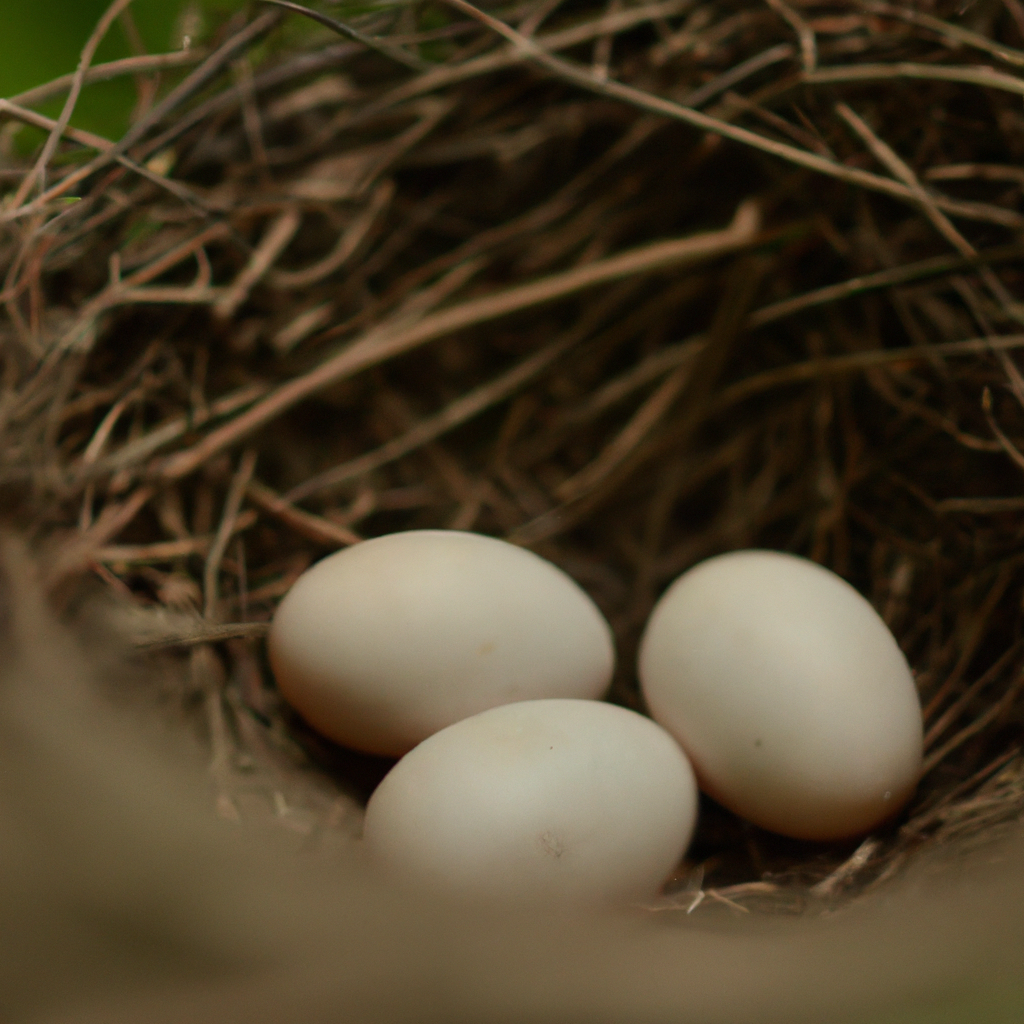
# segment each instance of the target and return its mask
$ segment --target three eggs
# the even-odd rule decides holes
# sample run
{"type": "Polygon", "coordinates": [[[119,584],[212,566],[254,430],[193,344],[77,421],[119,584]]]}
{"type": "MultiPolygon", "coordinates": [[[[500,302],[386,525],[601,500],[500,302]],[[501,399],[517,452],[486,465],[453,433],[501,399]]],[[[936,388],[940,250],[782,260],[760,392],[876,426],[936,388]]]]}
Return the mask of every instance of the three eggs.
{"type": "Polygon", "coordinates": [[[401,757],[371,796],[363,832],[369,852],[399,878],[465,894],[582,902],[640,900],[654,895],[685,853],[697,819],[696,786],[756,825],[802,839],[841,839],[863,833],[895,814],[914,790],[921,763],[922,727],[917,692],[905,659],[888,629],[866,600],[840,577],[805,559],[772,551],[742,551],[712,558],[683,574],[658,601],[641,640],[638,668],[651,719],[599,700],[610,684],[615,658],[611,630],[592,600],[560,569],[527,550],[481,534],[423,529],[383,536],[334,553],[302,575],[278,608],[269,633],[268,654],[282,696],[321,734],[355,749],[401,757]]]}

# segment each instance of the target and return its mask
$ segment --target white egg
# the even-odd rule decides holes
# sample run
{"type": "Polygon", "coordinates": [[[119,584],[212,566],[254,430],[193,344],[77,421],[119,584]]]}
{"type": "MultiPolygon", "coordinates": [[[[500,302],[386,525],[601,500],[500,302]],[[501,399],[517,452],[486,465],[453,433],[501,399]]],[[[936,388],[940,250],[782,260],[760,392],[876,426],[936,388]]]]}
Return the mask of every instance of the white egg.
{"type": "Polygon", "coordinates": [[[684,854],[695,824],[698,792],[692,770],[675,740],[650,719],[618,706],[594,701],[551,699],[511,704],[487,710],[436,733],[403,757],[379,785],[367,806],[364,833],[368,853],[403,884],[484,899],[597,904],[647,899],[654,895],[684,854]]]}
{"type": "Polygon", "coordinates": [[[485,709],[514,701],[550,697],[599,698],[608,687],[615,663],[611,629],[589,596],[560,569],[530,551],[488,536],[459,531],[421,530],[382,536],[340,551],[320,561],[300,577],[278,607],[268,637],[269,656],[281,695],[317,730],[341,744],[379,754],[400,755],[437,730],[485,709]]]}
{"type": "Polygon", "coordinates": [[[656,605],[642,639],[638,661],[641,685],[652,716],[677,738],[691,759],[702,789],[734,812],[764,828],[801,839],[830,840],[860,835],[888,819],[911,797],[919,774],[922,756],[922,715],[909,665],[888,628],[867,601],[842,578],[813,562],[781,552],[739,551],[709,559],[679,576],[656,605]]]}

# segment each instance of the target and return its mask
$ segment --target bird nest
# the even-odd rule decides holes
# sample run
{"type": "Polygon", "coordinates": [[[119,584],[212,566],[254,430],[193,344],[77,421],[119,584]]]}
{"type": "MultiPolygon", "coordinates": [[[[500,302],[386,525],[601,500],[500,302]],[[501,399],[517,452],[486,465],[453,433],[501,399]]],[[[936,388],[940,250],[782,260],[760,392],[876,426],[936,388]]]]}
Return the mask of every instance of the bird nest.
{"type": "Polygon", "coordinates": [[[305,848],[347,844],[358,831],[362,803],[388,764],[337,748],[311,733],[277,698],[260,639],[277,602],[306,567],[330,551],[388,531],[432,527],[480,531],[529,547],[563,568],[590,593],[612,624],[620,656],[611,699],[640,708],[634,658],[643,622],[668,582],[697,561],[728,549],[767,546],[825,563],[871,599],[911,661],[925,712],[926,754],[919,790],[901,818],[857,844],[808,845],[769,835],[706,803],[693,847],[658,908],[786,913],[839,904],[887,880],[923,849],[991,838],[1024,809],[1022,586],[1024,382],[1015,351],[1023,346],[1024,10],[1018,2],[884,4],[875,0],[501,2],[482,11],[461,0],[374,7],[330,28],[262,3],[181,49],[94,65],[90,54],[128,4],[114,3],[72,74],[0,103],[0,353],[0,491],[5,523],[27,535],[43,559],[51,595],[66,614],[105,591],[152,682],[143,694],[205,736],[220,814],[293,831],[305,848]],[[69,126],[79,92],[116,76],[132,76],[139,94],[130,131],[118,142],[69,126]],[[37,108],[66,96],[56,120],[37,108]]]}

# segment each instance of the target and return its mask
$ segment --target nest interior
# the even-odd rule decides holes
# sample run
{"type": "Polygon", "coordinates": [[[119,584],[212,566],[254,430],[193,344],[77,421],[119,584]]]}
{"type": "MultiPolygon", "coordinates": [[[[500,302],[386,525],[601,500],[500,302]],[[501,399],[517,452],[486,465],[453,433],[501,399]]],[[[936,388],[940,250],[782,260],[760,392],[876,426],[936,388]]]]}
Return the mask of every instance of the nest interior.
{"type": "MultiPolygon", "coordinates": [[[[1023,346],[1024,8],[1017,0],[919,3],[698,0],[528,0],[480,9],[452,0],[382,7],[345,16],[341,30],[294,28],[301,15],[259,3],[186,48],[91,66],[0,104],[0,354],[0,491],[5,520],[46,550],[49,586],[66,601],[86,583],[117,596],[142,659],[156,652],[187,666],[186,685],[156,695],[205,731],[220,813],[287,827],[308,847],[346,841],[358,830],[359,805],[387,765],[321,741],[277,700],[259,640],[276,602],[315,558],[364,538],[405,528],[448,527],[503,536],[556,562],[588,590],[613,625],[620,657],[611,699],[640,708],[634,665],[638,636],[659,593],[690,564],[728,549],[763,546],[803,554],[841,573],[874,603],[912,663],[925,712],[926,766],[916,797],[898,822],[854,845],[788,843],[705,803],[695,844],[665,894],[665,908],[789,912],[839,904],[884,882],[922,849],[989,838],[1024,808],[1022,587],[1024,380],[1014,353],[1023,346]],[[139,98],[131,130],[116,143],[68,126],[79,91],[114,75],[134,76],[139,98]],[[56,96],[68,99],[57,121],[37,111],[56,96]]],[[[96,32],[131,31],[129,5],[117,2],[96,32]]]]}

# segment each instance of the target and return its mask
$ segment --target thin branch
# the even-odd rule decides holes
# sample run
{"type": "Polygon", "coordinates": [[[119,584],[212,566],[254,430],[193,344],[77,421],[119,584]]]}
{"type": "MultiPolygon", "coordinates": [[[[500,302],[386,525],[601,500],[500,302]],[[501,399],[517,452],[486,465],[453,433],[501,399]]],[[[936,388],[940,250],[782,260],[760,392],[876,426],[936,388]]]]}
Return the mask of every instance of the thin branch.
{"type": "Polygon", "coordinates": [[[47,567],[46,578],[47,586],[54,586],[68,576],[83,569],[95,557],[96,551],[104,546],[129,524],[154,495],[156,488],[146,485],[139,488],[128,498],[122,502],[107,505],[88,529],[70,539],[57,553],[51,564],[47,567]]]}
{"type": "Polygon", "coordinates": [[[864,869],[878,851],[881,845],[880,841],[872,836],[863,840],[851,856],[833,871],[824,879],[811,887],[811,893],[820,898],[832,897],[838,890],[850,882],[860,871],[864,869]]]}
{"type": "Polygon", "coordinates": [[[558,486],[555,493],[560,502],[568,503],[592,490],[622,464],[669,411],[689,380],[692,368],[687,362],[673,371],[639,408],[622,429],[612,440],[593,460],[558,486]]]}
{"type": "Polygon", "coordinates": [[[168,114],[219,74],[239,56],[257,42],[259,38],[274,28],[281,20],[280,12],[268,12],[245,26],[213,52],[140,121],[134,126],[118,144],[120,150],[126,150],[142,138],[151,128],[162,121],[168,114]]]}
{"type": "Polygon", "coordinates": [[[958,252],[961,257],[971,258],[978,254],[945,215],[936,208],[931,196],[926,191],[909,165],[886,143],[847,104],[840,102],[835,105],[836,111],[868,147],[879,162],[915,192],[921,209],[939,232],[958,252]]]}
{"type": "MultiPolygon", "coordinates": [[[[979,692],[995,679],[1006,667],[1018,652],[1020,645],[1019,641],[1012,645],[980,676],[948,707],[938,719],[929,726],[924,738],[924,746],[927,751],[936,741],[957,719],[979,692]]],[[[972,659],[977,647],[977,642],[971,645],[969,655],[972,659]]],[[[991,604],[987,609],[983,608],[982,613],[992,610],[991,604]]],[[[963,663],[968,660],[962,655],[959,662],[963,663]]],[[[953,674],[957,675],[956,668],[953,674]]]]}
{"type": "Polygon", "coordinates": [[[341,234],[330,253],[314,263],[297,270],[273,269],[266,274],[267,283],[278,289],[291,290],[307,287],[338,271],[357,250],[394,197],[395,189],[393,181],[385,179],[375,187],[368,201],[353,218],[341,234]]]}
{"type": "MultiPolygon", "coordinates": [[[[259,400],[268,392],[268,385],[256,383],[244,386],[209,404],[204,420],[193,416],[176,417],[129,442],[99,461],[95,468],[96,475],[122,471],[138,465],[164,447],[174,442],[207,422],[231,415],[259,400]]],[[[92,474],[81,474],[81,479],[88,479],[92,474]]]]}
{"type": "MultiPolygon", "coordinates": [[[[11,100],[0,98],[0,113],[5,113],[21,122],[53,132],[58,129],[58,122],[35,111],[30,110],[11,100]]],[[[114,144],[111,140],[86,130],[69,127],[64,127],[63,136],[83,146],[102,152],[113,151],[114,144]]]]}
{"type": "MultiPolygon", "coordinates": [[[[92,329],[97,319],[103,312],[120,304],[142,301],[147,297],[140,287],[190,258],[195,257],[199,263],[196,281],[187,289],[174,288],[174,293],[180,297],[176,301],[208,301],[212,297],[208,292],[208,263],[204,263],[200,254],[207,243],[226,237],[231,231],[226,223],[218,222],[169,250],[125,278],[120,278],[113,265],[108,286],[83,305],[74,323],[48,353],[45,365],[51,364],[67,351],[79,345],[92,329]]],[[[152,301],[170,301],[166,289],[159,298],[153,297],[152,301]]]]}
{"type": "Polygon", "coordinates": [[[788,43],[781,43],[774,46],[736,65],[687,95],[682,100],[683,105],[689,107],[700,107],[716,96],[728,90],[745,79],[774,64],[788,60],[794,55],[794,47],[788,43]]]}
{"type": "MultiPolygon", "coordinates": [[[[412,97],[433,92],[455,84],[514,66],[529,59],[529,54],[514,47],[467,60],[460,64],[439,67],[390,91],[376,103],[370,105],[366,116],[394,106],[412,97]]],[[[571,48],[604,35],[623,32],[655,20],[676,16],[693,5],[693,0],[664,0],[660,3],[625,9],[566,29],[536,37],[535,42],[540,49],[553,51],[571,48]]]]}
{"type": "MultiPolygon", "coordinates": [[[[938,232],[965,258],[977,257],[977,251],[944,214],[937,209],[932,196],[923,188],[912,169],[885,143],[874,134],[866,123],[844,104],[837,104],[837,111],[867,143],[876,157],[917,194],[921,208],[938,232]]],[[[990,267],[982,264],[980,271],[981,278],[996,301],[1010,318],[1024,325],[1020,304],[1013,299],[990,267]]],[[[1024,405],[1024,377],[1015,363],[1006,352],[996,351],[996,355],[1019,401],[1024,405]]],[[[982,329],[988,329],[982,321],[982,329]]]]}
{"type": "MultiPolygon", "coordinates": [[[[270,89],[296,78],[342,64],[361,49],[355,44],[336,44],[314,53],[298,55],[280,65],[273,67],[254,76],[251,87],[254,94],[270,89]]],[[[242,102],[247,91],[237,84],[221,91],[183,113],[160,134],[147,140],[140,148],[140,158],[144,159],[151,154],[164,149],[191,128],[216,114],[242,102]]]]}
{"type": "Polygon", "coordinates": [[[134,646],[141,651],[153,651],[174,648],[185,648],[221,642],[232,639],[259,639],[266,635],[269,627],[268,623],[254,623],[246,622],[215,625],[199,620],[191,630],[157,638],[146,637],[138,640],[134,646]]]}

